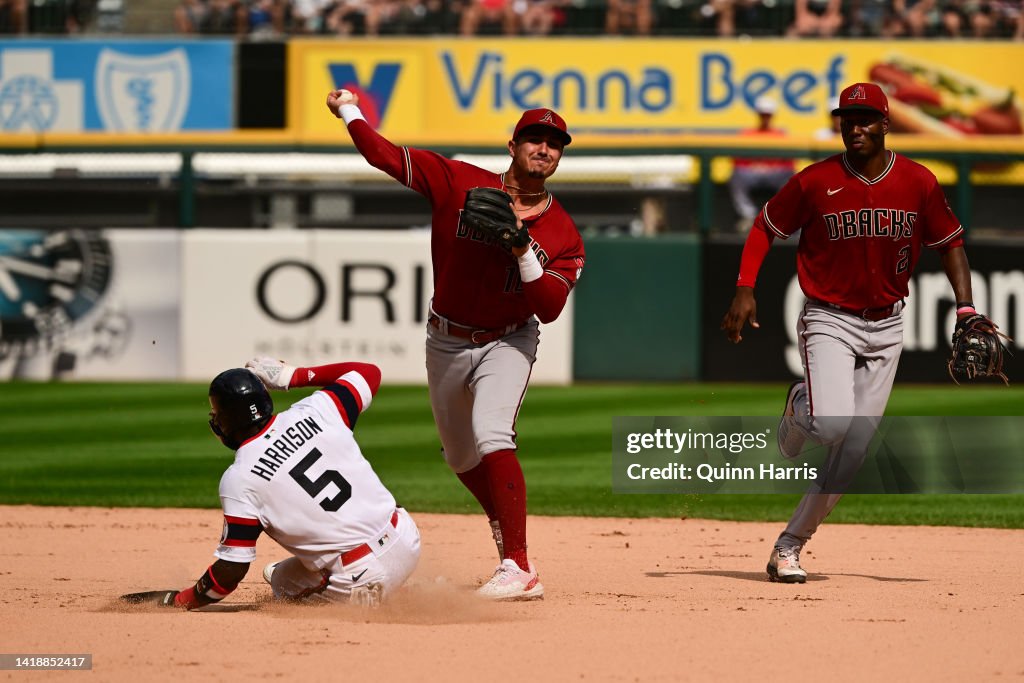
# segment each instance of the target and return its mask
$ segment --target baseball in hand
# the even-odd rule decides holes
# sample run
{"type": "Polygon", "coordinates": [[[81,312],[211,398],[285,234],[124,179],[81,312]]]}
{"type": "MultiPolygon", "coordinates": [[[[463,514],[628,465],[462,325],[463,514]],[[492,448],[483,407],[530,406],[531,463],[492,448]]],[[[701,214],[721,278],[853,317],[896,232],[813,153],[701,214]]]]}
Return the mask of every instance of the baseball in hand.
{"type": "Polygon", "coordinates": [[[350,91],[346,89],[342,89],[338,91],[337,100],[339,105],[350,104],[355,104],[357,101],[356,96],[350,91]]]}

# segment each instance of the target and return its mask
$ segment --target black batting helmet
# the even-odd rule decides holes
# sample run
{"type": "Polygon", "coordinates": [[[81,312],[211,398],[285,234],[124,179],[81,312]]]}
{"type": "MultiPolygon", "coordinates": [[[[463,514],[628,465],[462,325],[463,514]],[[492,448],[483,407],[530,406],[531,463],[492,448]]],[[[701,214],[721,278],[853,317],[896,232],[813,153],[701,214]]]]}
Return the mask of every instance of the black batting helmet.
{"type": "Polygon", "coordinates": [[[273,416],[273,403],[269,393],[259,378],[250,370],[242,368],[233,368],[220,373],[210,384],[209,395],[213,409],[212,417],[209,422],[211,428],[228,448],[237,449],[246,439],[260,431],[273,416]]]}

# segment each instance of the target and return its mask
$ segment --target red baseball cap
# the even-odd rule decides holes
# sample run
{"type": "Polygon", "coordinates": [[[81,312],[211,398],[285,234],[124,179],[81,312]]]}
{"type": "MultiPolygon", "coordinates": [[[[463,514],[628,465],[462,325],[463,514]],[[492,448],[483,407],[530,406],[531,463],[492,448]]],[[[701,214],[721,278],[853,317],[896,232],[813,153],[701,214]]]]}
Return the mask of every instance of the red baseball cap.
{"type": "Polygon", "coordinates": [[[513,135],[513,139],[518,138],[522,130],[535,126],[541,126],[550,128],[555,130],[562,136],[565,145],[571,144],[572,139],[567,131],[567,127],[564,119],[551,109],[532,109],[524,112],[516,125],[513,135]]]}
{"type": "Polygon", "coordinates": [[[859,111],[875,111],[888,118],[889,112],[888,100],[883,90],[875,83],[856,83],[844,89],[840,95],[838,105],[832,112],[832,116],[840,116],[844,113],[859,111]]]}

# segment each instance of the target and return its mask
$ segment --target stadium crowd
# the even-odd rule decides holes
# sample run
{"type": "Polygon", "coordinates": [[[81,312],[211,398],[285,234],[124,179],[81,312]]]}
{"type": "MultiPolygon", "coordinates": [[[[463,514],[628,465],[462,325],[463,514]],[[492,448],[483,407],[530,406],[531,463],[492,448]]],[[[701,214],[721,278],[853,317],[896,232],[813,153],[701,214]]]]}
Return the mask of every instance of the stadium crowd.
{"type": "MultiPolygon", "coordinates": [[[[297,35],[424,35],[444,34],[479,35],[691,35],[883,38],[996,38],[1024,40],[1023,0],[179,0],[173,11],[173,29],[180,34],[230,35],[255,38],[297,35]]],[[[0,0],[0,34],[51,34],[84,32],[96,26],[98,17],[125,10],[125,0],[0,0]]],[[[101,25],[116,28],[116,21],[101,25]]]]}

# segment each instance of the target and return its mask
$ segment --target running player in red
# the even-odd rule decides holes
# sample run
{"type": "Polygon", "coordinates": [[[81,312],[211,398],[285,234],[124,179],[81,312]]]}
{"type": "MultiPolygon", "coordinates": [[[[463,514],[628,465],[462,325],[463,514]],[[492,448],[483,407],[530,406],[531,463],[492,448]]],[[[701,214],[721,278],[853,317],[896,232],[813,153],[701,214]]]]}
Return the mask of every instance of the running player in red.
{"type": "Polygon", "coordinates": [[[209,384],[210,428],[223,444],[234,452],[234,461],[222,476],[219,489],[225,521],[214,562],[193,585],[183,590],[154,591],[123,596],[126,601],[192,609],[218,602],[232,592],[243,579],[256,555],[256,541],[264,532],[292,554],[291,558],[265,566],[263,577],[272,587],[275,598],[304,603],[339,602],[375,606],[404,583],[418,564],[421,537],[411,515],[397,505],[360,450],[352,432],[361,413],[369,407],[381,381],[380,369],[364,362],[297,368],[269,358],[256,358],[241,367],[223,371],[209,384]],[[276,415],[268,390],[310,386],[323,387],[276,415]]]}
{"type": "Polygon", "coordinates": [[[478,591],[482,597],[498,600],[542,598],[544,589],[526,551],[526,485],[517,455],[515,422],[526,391],[538,344],[539,322],[549,323],[558,317],[584,266],[584,244],[572,220],[544,184],[557,168],[565,146],[572,142],[563,119],[550,109],[524,111],[506,148],[512,160],[507,171],[499,174],[428,151],[396,146],[381,136],[365,120],[358,106],[358,96],[342,88],[327,95],[327,108],[344,121],[356,147],[369,163],[426,197],[432,206],[432,255],[434,290],[427,330],[426,361],[431,404],[447,464],[479,502],[488,517],[501,561],[493,575],[478,591]],[[501,188],[511,195],[514,210],[533,240],[529,246],[505,251],[460,222],[467,191],[475,187],[501,188]]]}
{"type": "MultiPolygon", "coordinates": [[[[804,368],[804,379],[791,385],[778,432],[779,448],[785,458],[797,458],[806,440],[830,446],[829,461],[849,469],[863,462],[873,430],[851,429],[853,416],[882,417],[890,394],[903,342],[902,312],[910,278],[922,247],[937,249],[955,297],[958,317],[973,314],[971,278],[959,221],[952,212],[934,175],[921,165],[886,149],[885,139],[889,126],[887,98],[878,85],[860,82],[845,88],[833,114],[840,116],[845,152],[811,165],[792,178],[763,208],[746,240],[735,295],[721,325],[730,340],[738,344],[745,322],[758,327],[753,289],[761,265],[773,240],[800,233],[797,255],[798,280],[807,300],[798,322],[799,346],[804,368]]],[[[807,577],[799,562],[799,552],[842,496],[818,481],[803,498],[771,553],[767,569],[770,580],[802,584],[807,577]]]]}

